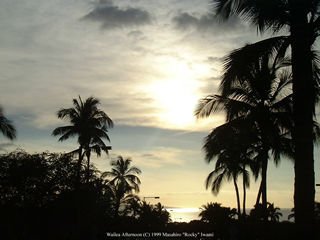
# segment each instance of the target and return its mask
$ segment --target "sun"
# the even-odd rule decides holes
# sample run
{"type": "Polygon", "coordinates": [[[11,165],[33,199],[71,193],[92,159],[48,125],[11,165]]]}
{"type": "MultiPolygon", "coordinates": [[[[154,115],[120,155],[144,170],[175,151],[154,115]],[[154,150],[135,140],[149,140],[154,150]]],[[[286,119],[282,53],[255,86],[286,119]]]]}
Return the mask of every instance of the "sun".
{"type": "Polygon", "coordinates": [[[194,94],[193,89],[188,82],[182,80],[176,79],[168,79],[170,80],[165,80],[154,85],[154,97],[163,111],[158,114],[158,117],[164,121],[170,124],[183,127],[192,124],[194,121],[193,110],[197,101],[198,97],[194,94]]]}
{"type": "Polygon", "coordinates": [[[163,68],[166,74],[162,79],[158,79],[151,84],[148,89],[151,98],[155,99],[155,103],[160,110],[157,114],[157,118],[161,121],[165,122],[167,126],[177,128],[186,128],[191,126],[195,123],[194,110],[198,101],[202,97],[199,89],[201,86],[201,82],[197,81],[204,71],[204,67],[193,64],[191,65],[184,61],[179,61],[170,57],[163,68]]]}

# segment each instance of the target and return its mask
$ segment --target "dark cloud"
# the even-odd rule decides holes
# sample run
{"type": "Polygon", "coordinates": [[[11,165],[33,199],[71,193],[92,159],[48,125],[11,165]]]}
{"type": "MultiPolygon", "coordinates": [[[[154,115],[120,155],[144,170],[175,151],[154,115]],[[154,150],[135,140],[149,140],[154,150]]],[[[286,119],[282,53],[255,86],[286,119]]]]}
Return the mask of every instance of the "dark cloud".
{"type": "Polygon", "coordinates": [[[108,29],[121,28],[139,26],[149,24],[151,23],[151,17],[150,13],[144,10],[138,8],[128,7],[125,9],[121,9],[117,6],[113,5],[112,1],[106,0],[99,0],[99,2],[95,4],[95,8],[82,19],[96,21],[102,23],[102,29],[108,29]]]}
{"type": "Polygon", "coordinates": [[[214,15],[209,13],[199,16],[194,15],[186,12],[183,12],[172,18],[175,28],[181,30],[185,30],[196,29],[202,31],[211,30],[213,31],[220,30],[218,31],[225,30],[235,29],[244,27],[239,18],[233,17],[228,20],[229,21],[224,22],[220,22],[216,19],[215,19],[214,15]]]}

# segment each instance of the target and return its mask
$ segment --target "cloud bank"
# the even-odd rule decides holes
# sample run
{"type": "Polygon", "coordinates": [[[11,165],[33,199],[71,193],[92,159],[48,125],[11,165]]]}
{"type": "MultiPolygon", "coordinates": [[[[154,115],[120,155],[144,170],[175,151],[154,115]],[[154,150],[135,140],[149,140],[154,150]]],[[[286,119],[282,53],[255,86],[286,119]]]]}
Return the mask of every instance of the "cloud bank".
{"type": "Polygon", "coordinates": [[[150,24],[151,22],[151,16],[149,12],[141,9],[140,8],[128,7],[126,9],[122,9],[114,5],[112,1],[106,0],[100,0],[96,5],[95,3],[95,8],[90,12],[82,19],[89,20],[99,22],[103,25],[100,26],[104,29],[108,29],[123,28],[140,26],[150,24]]]}

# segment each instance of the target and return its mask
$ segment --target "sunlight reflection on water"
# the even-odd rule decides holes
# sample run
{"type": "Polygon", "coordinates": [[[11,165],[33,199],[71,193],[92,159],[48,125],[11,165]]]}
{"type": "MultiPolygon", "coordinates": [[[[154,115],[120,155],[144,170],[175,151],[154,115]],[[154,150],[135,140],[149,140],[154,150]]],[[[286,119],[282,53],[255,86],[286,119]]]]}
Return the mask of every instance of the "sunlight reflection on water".
{"type": "MultiPolygon", "coordinates": [[[[196,208],[166,208],[166,209],[170,214],[172,222],[189,222],[193,220],[198,220],[200,219],[199,214],[201,210],[196,208]]],[[[291,209],[287,209],[283,208],[285,209],[281,209],[282,217],[280,217],[280,221],[284,221],[288,220],[287,218],[291,211],[291,209]]],[[[249,213],[251,209],[247,209],[247,213],[249,213]]]]}
{"type": "Polygon", "coordinates": [[[196,208],[167,208],[167,210],[170,214],[172,222],[189,222],[192,220],[199,220],[200,218],[199,216],[200,210],[196,208]]]}

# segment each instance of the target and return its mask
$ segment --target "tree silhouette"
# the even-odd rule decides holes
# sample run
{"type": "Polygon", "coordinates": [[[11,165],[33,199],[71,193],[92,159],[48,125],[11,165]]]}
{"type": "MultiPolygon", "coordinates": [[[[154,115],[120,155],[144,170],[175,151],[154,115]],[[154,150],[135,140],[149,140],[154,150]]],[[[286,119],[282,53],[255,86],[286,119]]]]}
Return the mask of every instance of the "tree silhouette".
{"type": "Polygon", "coordinates": [[[160,202],[155,205],[148,204],[147,202],[143,201],[140,207],[138,221],[143,224],[143,226],[147,227],[148,230],[156,230],[163,229],[166,225],[168,223],[171,221],[169,212],[168,212],[160,202]]]}
{"type": "Polygon", "coordinates": [[[270,221],[275,222],[279,222],[279,220],[282,215],[281,211],[280,213],[280,208],[278,207],[274,207],[274,203],[268,203],[267,212],[268,210],[268,217],[270,221]]]}
{"type": "Polygon", "coordinates": [[[313,145],[313,116],[315,112],[316,94],[315,94],[318,83],[315,85],[313,72],[312,59],[312,48],[319,33],[320,20],[318,8],[320,0],[268,0],[270,1],[258,0],[254,1],[248,0],[238,0],[234,1],[224,0],[214,0],[216,11],[216,15],[222,19],[228,19],[230,16],[237,15],[256,26],[261,33],[267,30],[278,32],[281,30],[289,30],[290,36],[292,64],[293,82],[293,115],[294,121],[293,138],[295,149],[295,192],[294,197],[296,212],[296,217],[300,237],[308,237],[312,238],[314,231],[314,195],[315,191],[313,145]]]}
{"type": "MultiPolygon", "coordinates": [[[[217,158],[215,168],[208,176],[206,180],[206,189],[211,185],[211,189],[214,195],[219,193],[223,180],[232,180],[235,188],[237,201],[238,215],[240,218],[241,212],[239,190],[237,182],[238,176],[241,175],[243,176],[244,192],[245,193],[245,188],[249,186],[249,174],[245,167],[247,160],[248,162],[247,155],[242,152],[237,148],[235,148],[236,144],[229,140],[234,139],[235,135],[230,128],[225,129],[225,124],[211,131],[213,132],[207,136],[205,140],[204,149],[206,153],[206,159],[209,163],[216,155],[217,158]]],[[[244,200],[243,204],[245,209],[245,194],[244,195],[244,200]]]]}
{"type": "Polygon", "coordinates": [[[4,136],[12,140],[16,138],[16,131],[14,126],[11,121],[4,116],[3,110],[1,106],[0,107],[0,130],[4,136]]]}
{"type": "Polygon", "coordinates": [[[112,168],[111,171],[107,171],[101,174],[103,178],[111,178],[108,183],[110,185],[114,187],[115,191],[115,202],[116,216],[120,215],[119,214],[119,209],[121,201],[126,194],[134,192],[139,192],[140,179],[135,175],[139,175],[142,171],[140,169],[134,166],[130,166],[132,161],[130,158],[125,159],[120,155],[116,160],[112,160],[111,163],[112,168]]]}
{"type": "Polygon", "coordinates": [[[256,141],[256,134],[253,128],[248,128],[248,122],[242,119],[238,119],[231,122],[228,122],[212,130],[212,132],[205,138],[205,142],[203,148],[205,152],[205,159],[209,162],[216,158],[216,166],[215,171],[211,173],[216,176],[216,180],[210,183],[211,184],[215,194],[217,194],[221,184],[224,179],[233,180],[236,192],[238,211],[239,218],[241,211],[238,186],[237,185],[237,179],[239,175],[242,175],[243,192],[243,215],[246,215],[245,207],[246,199],[246,189],[250,184],[249,172],[245,169],[249,166],[252,167],[252,161],[253,153],[251,144],[256,141]],[[226,170],[223,173],[222,169],[226,170]],[[221,178],[218,177],[219,173],[221,178]]]}
{"type": "MultiPolygon", "coordinates": [[[[241,139],[236,142],[231,138],[226,141],[231,141],[231,148],[237,148],[238,144],[246,143],[249,150],[256,152],[256,156],[254,157],[261,169],[261,188],[263,206],[267,209],[267,168],[270,149],[272,151],[276,165],[280,159],[280,154],[285,154],[289,156],[292,154],[290,136],[290,131],[292,127],[291,108],[292,98],[290,88],[291,81],[290,74],[284,67],[286,67],[286,63],[285,59],[280,59],[276,56],[273,57],[266,55],[249,64],[249,63],[237,72],[225,72],[223,78],[221,85],[222,95],[211,95],[201,100],[197,108],[195,113],[197,117],[207,117],[221,110],[225,110],[227,122],[223,128],[231,128],[237,124],[241,123],[242,130],[238,126],[238,130],[243,132],[241,139]],[[223,88],[226,83],[232,83],[227,88],[223,88]],[[251,139],[246,140],[244,139],[251,135],[251,139]]],[[[217,144],[212,140],[205,145],[208,152],[212,147],[207,144],[217,144]]],[[[227,61],[233,61],[233,52],[226,57],[227,61]]]]}
{"type": "Polygon", "coordinates": [[[267,216],[267,220],[268,220],[272,222],[279,222],[280,216],[281,218],[282,214],[280,211],[280,208],[276,207],[274,207],[274,203],[272,203],[272,204],[268,202],[267,204],[267,208],[263,208],[265,207],[261,204],[257,204],[254,206],[254,210],[253,208],[250,213],[250,217],[256,220],[257,221],[261,221],[265,220],[265,216],[267,216]]]}
{"type": "Polygon", "coordinates": [[[102,139],[110,140],[106,130],[114,125],[112,121],[105,112],[98,108],[99,100],[93,97],[89,97],[83,102],[79,95],[79,99],[73,99],[73,108],[62,108],[57,113],[58,118],[69,121],[71,125],[55,128],[52,133],[53,136],[61,136],[58,141],[63,141],[71,137],[77,136],[78,138],[79,149],[73,152],[78,152],[78,164],[77,168],[78,174],[78,182],[80,179],[80,172],[83,158],[85,154],[87,158],[87,183],[89,180],[89,171],[91,151],[97,152],[98,157],[104,150],[107,154],[110,147],[106,146],[102,139]]]}
{"type": "Polygon", "coordinates": [[[231,209],[226,207],[222,207],[220,203],[214,203],[210,202],[205,205],[202,206],[201,211],[199,215],[201,218],[201,220],[206,222],[213,223],[225,223],[231,220],[236,215],[236,211],[235,209],[231,209]]]}
{"type": "MultiPolygon", "coordinates": [[[[320,202],[315,202],[315,219],[319,224],[320,222],[320,202]]],[[[288,220],[292,220],[291,219],[295,220],[295,208],[293,208],[292,207],[291,212],[288,216],[288,220]]]]}
{"type": "Polygon", "coordinates": [[[162,206],[160,202],[154,206],[153,211],[155,212],[156,218],[157,219],[156,222],[157,225],[164,226],[169,222],[171,221],[169,212],[165,209],[163,205],[162,206]]]}
{"type": "Polygon", "coordinates": [[[142,203],[140,199],[137,195],[132,194],[128,194],[122,199],[120,204],[122,204],[124,205],[124,209],[122,211],[121,215],[129,216],[134,218],[137,219],[140,213],[142,203]]]}

